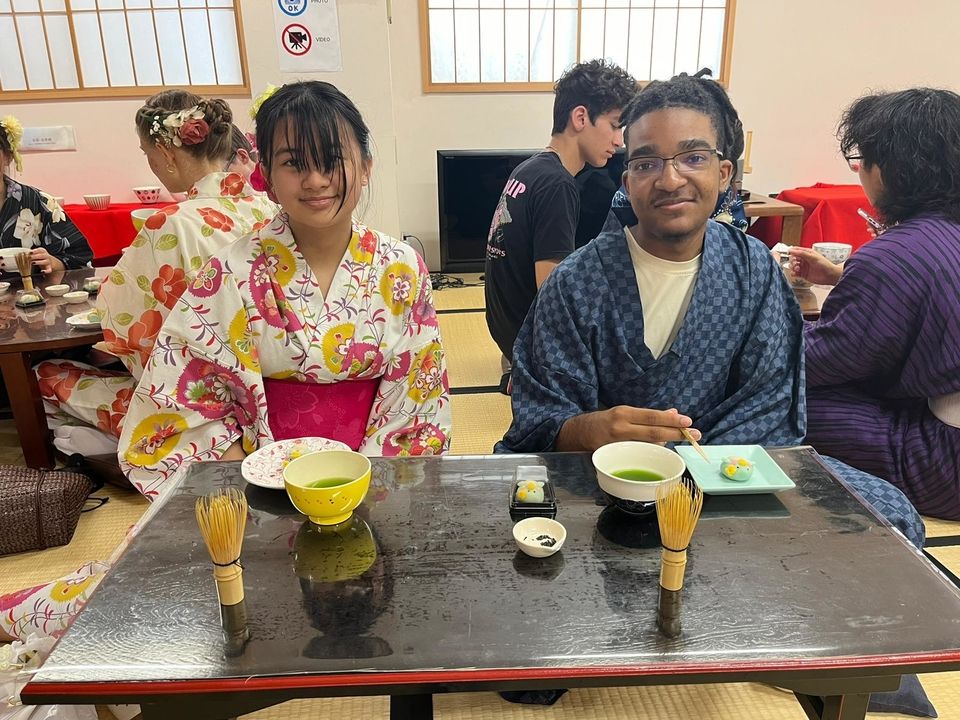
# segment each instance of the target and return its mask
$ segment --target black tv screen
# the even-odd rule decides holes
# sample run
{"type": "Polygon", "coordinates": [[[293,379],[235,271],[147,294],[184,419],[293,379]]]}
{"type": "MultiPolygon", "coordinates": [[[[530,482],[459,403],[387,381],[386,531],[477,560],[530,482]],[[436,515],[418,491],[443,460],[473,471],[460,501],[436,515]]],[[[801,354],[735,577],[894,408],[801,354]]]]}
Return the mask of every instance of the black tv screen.
{"type": "MultiPolygon", "coordinates": [[[[446,272],[483,272],[487,237],[494,212],[509,175],[517,165],[540,151],[530,149],[524,150],[437,150],[439,230],[442,270],[446,272]]],[[[587,167],[576,177],[581,197],[581,211],[577,234],[577,246],[583,244],[597,235],[603,223],[612,197],[619,185],[623,166],[622,150],[602,169],[587,167]]]]}

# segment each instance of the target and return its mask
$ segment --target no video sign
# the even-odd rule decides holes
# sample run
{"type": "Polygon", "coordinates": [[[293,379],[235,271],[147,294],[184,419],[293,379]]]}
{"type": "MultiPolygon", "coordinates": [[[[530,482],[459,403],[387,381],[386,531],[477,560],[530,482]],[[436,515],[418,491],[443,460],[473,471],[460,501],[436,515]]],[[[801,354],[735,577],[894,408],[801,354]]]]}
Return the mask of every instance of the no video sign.
{"type": "Polygon", "coordinates": [[[339,29],[336,0],[275,0],[274,13],[281,72],[338,71],[342,69],[339,29]]]}

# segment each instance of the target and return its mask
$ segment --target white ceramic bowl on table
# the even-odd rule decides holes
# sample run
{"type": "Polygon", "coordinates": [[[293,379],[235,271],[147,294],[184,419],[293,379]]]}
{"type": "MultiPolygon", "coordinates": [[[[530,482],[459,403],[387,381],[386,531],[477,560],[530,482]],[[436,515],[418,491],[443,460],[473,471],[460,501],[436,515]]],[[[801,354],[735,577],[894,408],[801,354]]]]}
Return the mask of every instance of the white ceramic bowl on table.
{"type": "Polygon", "coordinates": [[[18,248],[4,248],[0,249],[0,270],[11,273],[17,273],[18,271],[16,260],[17,255],[30,252],[30,249],[20,247],[18,248]]]}
{"type": "Polygon", "coordinates": [[[108,194],[91,194],[83,196],[85,202],[91,209],[98,210],[106,209],[109,205],[111,196],[108,194]]]}
{"type": "Polygon", "coordinates": [[[77,304],[87,301],[89,297],[89,293],[83,290],[76,291],[68,292],[62,296],[68,303],[77,304]]]}
{"type": "Polygon", "coordinates": [[[542,558],[552,555],[561,549],[566,537],[566,531],[563,525],[554,519],[542,517],[530,517],[519,521],[514,525],[512,533],[518,547],[523,552],[531,557],[542,558]]]}
{"type": "Polygon", "coordinates": [[[71,286],[66,284],[58,284],[49,286],[44,289],[45,293],[49,296],[55,297],[59,297],[64,295],[70,291],[71,286]]]}
{"type": "Polygon", "coordinates": [[[133,191],[142,204],[153,204],[158,202],[160,197],[161,187],[159,186],[142,186],[138,187],[134,187],[133,191]]]}
{"type": "Polygon", "coordinates": [[[632,441],[609,443],[596,450],[592,457],[599,485],[604,491],[615,498],[635,502],[654,502],[656,498],[656,490],[658,486],[679,479],[687,467],[682,458],[674,451],[656,444],[632,441]],[[635,481],[617,477],[613,474],[627,470],[645,470],[663,477],[658,481],[635,481]]]}

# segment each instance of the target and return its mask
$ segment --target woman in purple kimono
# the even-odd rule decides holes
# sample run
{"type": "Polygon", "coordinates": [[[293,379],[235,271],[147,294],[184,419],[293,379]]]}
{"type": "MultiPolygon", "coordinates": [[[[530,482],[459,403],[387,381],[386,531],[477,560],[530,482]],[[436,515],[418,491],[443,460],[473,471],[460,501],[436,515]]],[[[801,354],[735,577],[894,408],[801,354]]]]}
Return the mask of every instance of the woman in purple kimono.
{"type": "Polygon", "coordinates": [[[841,270],[808,249],[792,248],[793,272],[813,282],[836,285],[825,302],[819,321],[806,327],[807,439],[818,450],[899,486],[922,514],[960,520],[960,96],[950,91],[920,88],[859,98],[846,112],[839,127],[840,148],[888,228],[854,254],[841,270]]]}

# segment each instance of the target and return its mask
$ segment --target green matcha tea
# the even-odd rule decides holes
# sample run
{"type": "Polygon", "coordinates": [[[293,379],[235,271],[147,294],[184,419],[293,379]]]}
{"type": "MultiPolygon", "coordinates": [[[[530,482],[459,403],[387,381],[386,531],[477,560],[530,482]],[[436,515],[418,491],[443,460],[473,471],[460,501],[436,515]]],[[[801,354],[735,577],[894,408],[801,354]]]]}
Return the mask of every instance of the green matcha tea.
{"type": "Polygon", "coordinates": [[[307,484],[306,487],[313,488],[330,488],[335,487],[349,483],[353,481],[353,478],[339,477],[332,478],[328,478],[315,481],[307,484]]]}
{"type": "Polygon", "coordinates": [[[640,482],[658,482],[664,480],[664,476],[648,470],[638,469],[626,469],[612,473],[614,477],[631,481],[640,482]]]}

